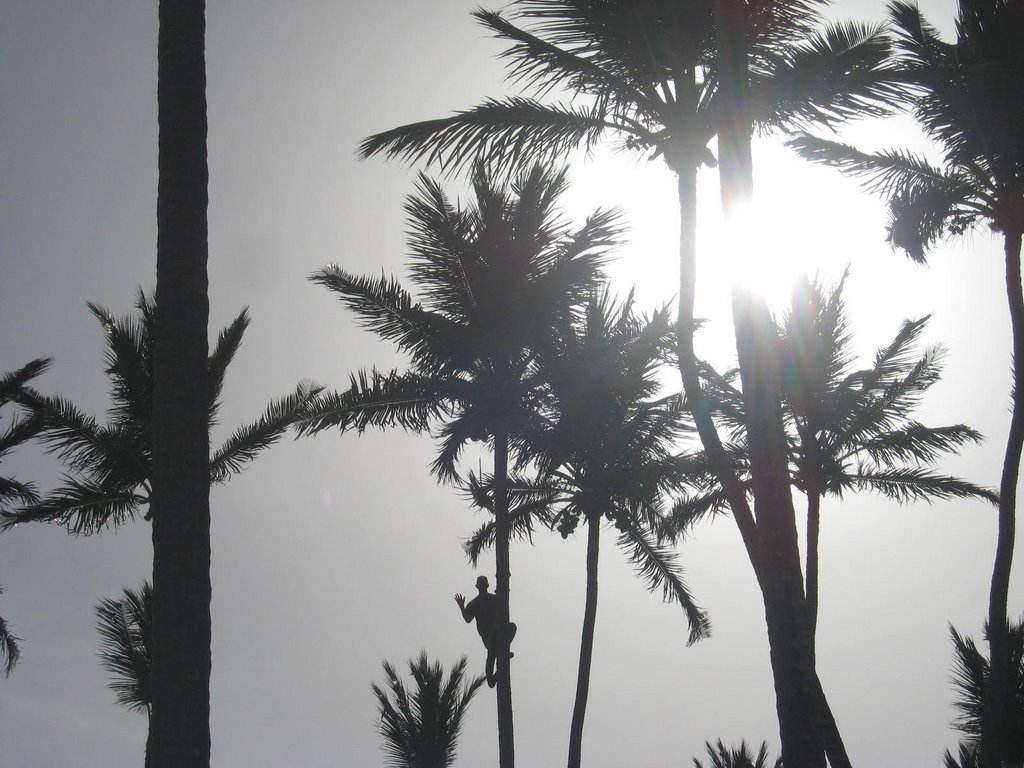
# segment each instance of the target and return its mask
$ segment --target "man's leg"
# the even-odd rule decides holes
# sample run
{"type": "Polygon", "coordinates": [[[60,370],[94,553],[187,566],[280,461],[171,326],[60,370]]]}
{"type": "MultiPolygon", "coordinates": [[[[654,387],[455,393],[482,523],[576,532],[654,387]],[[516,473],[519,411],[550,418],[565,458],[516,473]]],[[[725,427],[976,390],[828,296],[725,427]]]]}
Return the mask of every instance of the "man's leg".
{"type": "Polygon", "coordinates": [[[487,652],[485,671],[488,686],[492,688],[496,686],[495,669],[495,663],[496,657],[494,651],[494,642],[486,644],[487,652]]]}

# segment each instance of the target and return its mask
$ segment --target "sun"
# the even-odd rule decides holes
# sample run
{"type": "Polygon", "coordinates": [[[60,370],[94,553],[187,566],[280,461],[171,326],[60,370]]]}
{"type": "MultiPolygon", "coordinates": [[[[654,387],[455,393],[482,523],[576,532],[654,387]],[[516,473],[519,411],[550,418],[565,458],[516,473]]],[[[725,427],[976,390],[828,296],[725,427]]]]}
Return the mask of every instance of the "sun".
{"type": "MultiPolygon", "coordinates": [[[[721,209],[717,169],[703,168],[698,176],[697,283],[695,314],[705,322],[696,342],[710,358],[723,358],[735,353],[731,317],[731,295],[736,288],[763,296],[772,312],[780,315],[788,305],[793,285],[804,274],[834,283],[852,262],[863,262],[867,241],[877,253],[881,223],[857,188],[828,170],[804,163],[778,143],[759,139],[755,144],[755,199],[725,222],[721,209]]],[[[607,270],[615,290],[622,296],[632,288],[643,308],[675,302],[679,288],[679,214],[676,178],[660,159],[648,160],[638,155],[597,148],[591,156],[573,164],[568,199],[573,220],[584,217],[600,207],[619,207],[627,228],[623,244],[607,270]]]]}

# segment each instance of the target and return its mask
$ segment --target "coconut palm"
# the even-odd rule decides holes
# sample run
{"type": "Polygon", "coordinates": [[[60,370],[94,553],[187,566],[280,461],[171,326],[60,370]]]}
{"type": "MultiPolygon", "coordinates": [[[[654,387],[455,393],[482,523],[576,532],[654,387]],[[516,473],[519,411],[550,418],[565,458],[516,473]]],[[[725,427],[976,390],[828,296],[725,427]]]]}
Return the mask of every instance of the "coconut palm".
{"type": "MultiPolygon", "coordinates": [[[[156,479],[154,444],[156,330],[159,324],[156,303],[140,291],[136,303],[137,316],[116,318],[107,310],[94,304],[87,305],[104,330],[107,371],[111,386],[111,405],[105,426],[85,414],[68,400],[23,388],[16,398],[43,425],[38,438],[60,457],[68,471],[62,484],[37,500],[12,510],[3,510],[0,529],[7,529],[19,523],[36,521],[62,524],[70,533],[87,535],[130,522],[139,516],[153,521],[152,495],[156,479]]],[[[320,391],[301,384],[294,392],[271,403],[258,420],[238,428],[207,460],[207,474],[210,482],[224,482],[245,468],[260,452],[277,442],[320,391]]],[[[245,309],[221,333],[207,363],[209,390],[204,410],[208,430],[216,424],[224,375],[242,340],[250,319],[245,309]]],[[[157,760],[158,741],[154,741],[156,717],[151,717],[146,759],[157,760]]],[[[148,688],[153,712],[158,708],[156,672],[148,688]]]]}
{"type": "MultiPolygon", "coordinates": [[[[960,744],[957,757],[946,751],[945,760],[946,768],[978,768],[981,764],[981,741],[983,734],[986,693],[991,681],[990,664],[970,637],[961,636],[952,626],[950,630],[954,647],[954,668],[953,681],[957,694],[954,704],[959,714],[954,726],[967,738],[960,744]]],[[[1024,764],[1024,621],[1011,625],[1009,637],[1010,661],[1007,680],[1008,700],[1001,731],[1007,736],[1006,748],[1000,757],[1002,768],[1021,768],[1024,764]]]]}
{"type": "Polygon", "coordinates": [[[453,666],[446,681],[440,661],[430,665],[426,652],[422,651],[417,659],[409,661],[409,670],[416,688],[412,690],[402,682],[393,666],[387,661],[383,662],[387,687],[372,684],[372,690],[378,702],[379,728],[389,765],[395,768],[446,768],[454,763],[463,718],[472,699],[484,682],[483,676],[465,680],[467,660],[464,656],[453,666]]]}
{"type": "MultiPolygon", "coordinates": [[[[847,492],[873,491],[901,503],[975,497],[997,502],[996,494],[973,483],[939,473],[930,468],[943,456],[982,439],[979,432],[961,424],[933,428],[913,420],[913,411],[941,375],[944,350],[936,345],[919,352],[918,346],[929,319],[905,320],[891,342],[877,350],[869,368],[854,368],[853,343],[843,291],[845,276],[833,287],[805,278],[793,288],[790,307],[781,319],[778,330],[782,346],[782,392],[789,447],[791,484],[807,498],[806,594],[812,639],[815,631],[818,609],[818,549],[821,501],[826,494],[840,498],[847,492]]],[[[742,397],[733,387],[736,371],[721,377],[709,376],[708,387],[717,402],[719,417],[734,435],[734,462],[742,474],[749,472],[743,438],[746,419],[742,397]]],[[[721,493],[710,493],[680,502],[661,531],[678,536],[705,515],[722,511],[721,493]]]]}
{"type": "MultiPolygon", "coordinates": [[[[148,521],[154,516],[150,504],[154,480],[153,425],[155,407],[154,370],[157,318],[155,302],[140,291],[136,302],[137,316],[118,318],[96,304],[87,305],[104,330],[107,372],[111,385],[111,405],[105,426],[88,416],[66,399],[42,395],[26,387],[18,396],[18,402],[43,423],[39,439],[61,458],[69,472],[61,485],[34,502],[3,512],[1,526],[5,529],[22,522],[40,521],[61,524],[72,534],[95,534],[109,526],[116,527],[143,515],[148,521]]],[[[207,473],[211,482],[223,482],[242,470],[263,450],[275,443],[298,418],[320,390],[301,384],[294,392],[271,403],[259,420],[238,428],[207,460],[207,473]]],[[[205,409],[208,430],[216,424],[225,372],[239,347],[250,319],[245,309],[221,333],[207,363],[210,386],[205,409]]]]}
{"type": "MultiPolygon", "coordinates": [[[[0,408],[15,403],[19,392],[29,381],[44,372],[50,364],[50,359],[39,358],[14,371],[4,374],[0,379],[0,408]]],[[[36,436],[42,428],[42,421],[30,413],[13,418],[0,435],[0,459],[22,444],[36,436]]],[[[11,504],[33,503],[38,498],[32,483],[18,481],[14,476],[0,476],[0,514],[11,504]]],[[[7,622],[0,616],[0,658],[5,677],[9,676],[21,657],[20,638],[14,636],[7,622]]]]}
{"type": "MultiPolygon", "coordinates": [[[[767,741],[762,743],[756,755],[751,751],[743,740],[739,747],[728,749],[720,739],[713,745],[709,742],[705,742],[705,748],[709,759],[708,768],[769,768],[769,764],[776,768],[783,768],[783,762],[781,756],[772,764],[769,759],[767,741]]],[[[694,768],[704,768],[704,764],[697,758],[693,759],[694,768]]]]}
{"type": "Polygon", "coordinates": [[[205,0],[160,0],[158,7],[157,90],[158,152],[156,299],[160,314],[153,362],[152,483],[154,622],[153,669],[154,714],[149,747],[157,768],[210,768],[209,685],[211,667],[209,465],[208,407],[212,385],[207,379],[209,299],[208,292],[208,188],[205,35],[205,0]]]}
{"type": "Polygon", "coordinates": [[[99,656],[102,664],[112,677],[109,687],[114,691],[117,703],[130,711],[138,711],[151,717],[152,703],[150,675],[152,628],[152,588],[147,579],[138,590],[125,587],[120,598],[104,598],[93,608],[97,618],[97,627],[101,640],[99,656]]]}
{"type": "MultiPolygon", "coordinates": [[[[664,494],[679,490],[686,480],[686,468],[673,454],[674,444],[684,432],[680,397],[653,400],[660,390],[656,377],[673,337],[667,308],[647,320],[636,317],[631,299],[616,307],[607,292],[592,296],[582,317],[562,331],[552,353],[537,356],[537,374],[547,391],[538,428],[527,435],[521,454],[537,466],[539,475],[535,481],[513,480],[513,486],[524,501],[533,501],[545,520],[565,538],[584,520],[587,526],[586,592],[577,686],[568,751],[568,767],[578,768],[581,762],[582,738],[588,697],[598,598],[598,572],[601,526],[606,519],[619,529],[618,543],[651,590],[662,589],[665,600],[679,603],[688,619],[691,643],[708,634],[709,626],[705,613],[694,604],[672,553],[657,542],[656,530],[664,513],[664,494]]],[[[467,551],[474,564],[482,548],[493,542],[493,523],[487,523],[467,543],[467,551]]],[[[473,496],[485,507],[490,500],[478,491],[473,496]]],[[[528,512],[527,504],[517,505],[517,519],[528,512]]]]}
{"type": "Polygon", "coordinates": [[[436,426],[441,447],[431,469],[443,482],[457,479],[460,453],[469,441],[489,441],[493,452],[498,649],[497,668],[499,751],[502,768],[513,766],[512,709],[508,648],[501,635],[509,623],[509,527],[507,481],[510,458],[532,418],[537,388],[529,373],[532,357],[551,344],[555,332],[585,299],[607,250],[617,240],[615,214],[597,211],[578,231],[570,232],[557,216],[556,203],[566,186],[566,174],[536,166],[523,173],[509,190],[498,186],[479,165],[473,176],[474,203],[463,208],[453,205],[437,183],[421,175],[418,190],[405,204],[410,220],[411,278],[419,290],[422,304],[393,278],[358,278],[335,266],[319,271],[311,279],[336,293],[369,329],[411,357],[407,371],[362,372],[354,376],[349,391],[323,396],[301,428],[308,433],[334,427],[361,430],[370,425],[424,431],[436,426]]]}
{"type": "Polygon", "coordinates": [[[1005,696],[1003,683],[1007,662],[1007,603],[1015,534],[1016,492],[1024,434],[1024,315],[1020,260],[1024,215],[1024,112],[1018,95],[1024,71],[1024,9],[1014,0],[959,0],[955,42],[944,41],[912,2],[893,2],[889,7],[897,48],[896,63],[904,78],[915,88],[914,113],[918,123],[943,152],[942,163],[936,164],[921,156],[901,149],[867,153],[841,143],[804,135],[792,142],[803,157],[837,166],[841,171],[865,178],[867,187],[887,198],[889,206],[888,240],[916,261],[924,261],[928,250],[947,234],[959,235],[984,222],[1003,235],[1007,293],[1013,342],[1012,413],[1001,475],[998,532],[988,613],[994,674],[983,742],[983,762],[986,768],[996,768],[1003,734],[999,731],[1005,696]]]}
{"type": "MultiPolygon", "coordinates": [[[[606,136],[617,139],[622,147],[662,157],[678,178],[680,224],[679,361],[684,387],[701,440],[718,472],[764,595],[785,752],[789,744],[793,766],[805,762],[796,754],[813,752],[812,700],[815,696],[806,632],[792,630],[805,624],[800,569],[795,536],[787,536],[790,507],[783,454],[776,450],[775,475],[758,482],[756,495],[773,512],[754,518],[739,480],[727,471],[728,459],[702,397],[693,341],[694,321],[697,169],[715,161],[708,148],[728,108],[717,88],[721,79],[712,1],[627,3],[590,0],[520,0],[511,5],[518,13],[514,20],[483,10],[475,12],[478,21],[511,44],[505,53],[512,79],[525,85],[532,95],[490,101],[443,119],[413,124],[371,136],[359,147],[362,154],[435,161],[452,168],[464,165],[480,153],[511,166],[527,158],[560,156],[577,147],[589,148],[606,136]],[[567,103],[546,103],[545,94],[563,88],[580,100],[567,103]]],[[[887,44],[879,29],[855,24],[820,25],[821,1],[746,3],[743,27],[750,82],[747,118],[759,128],[825,123],[879,110],[879,100],[895,96],[895,89],[885,62],[887,44]]],[[[737,316],[738,338],[749,339],[750,318],[737,316]]],[[[771,360],[763,345],[750,344],[771,360]]]]}

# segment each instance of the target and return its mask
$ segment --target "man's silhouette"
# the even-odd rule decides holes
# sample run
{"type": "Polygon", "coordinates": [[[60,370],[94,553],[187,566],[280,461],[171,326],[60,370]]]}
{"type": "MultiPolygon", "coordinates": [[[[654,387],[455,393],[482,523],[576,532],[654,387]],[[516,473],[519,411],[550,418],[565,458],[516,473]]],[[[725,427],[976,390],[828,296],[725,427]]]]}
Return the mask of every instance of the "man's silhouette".
{"type": "MultiPolygon", "coordinates": [[[[480,576],[476,581],[478,595],[466,604],[463,594],[457,594],[455,598],[465,622],[470,624],[475,618],[477,630],[487,651],[486,666],[486,674],[488,685],[493,688],[495,684],[494,670],[497,650],[496,596],[488,592],[489,582],[485,576],[480,576]]],[[[506,649],[510,646],[517,630],[516,623],[509,622],[505,638],[506,649]]],[[[514,657],[513,653],[509,652],[509,658],[514,657]]]]}

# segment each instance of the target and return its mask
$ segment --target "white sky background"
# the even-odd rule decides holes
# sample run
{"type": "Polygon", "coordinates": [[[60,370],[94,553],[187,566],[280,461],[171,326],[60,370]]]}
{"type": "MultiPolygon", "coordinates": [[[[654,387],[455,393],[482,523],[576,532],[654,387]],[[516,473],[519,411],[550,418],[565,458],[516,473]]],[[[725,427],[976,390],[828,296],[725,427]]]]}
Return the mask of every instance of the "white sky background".
{"type": "MultiPolygon", "coordinates": [[[[353,148],[366,134],[445,113],[505,92],[497,44],[472,23],[469,2],[211,2],[208,11],[211,337],[247,304],[254,321],[226,380],[219,440],[305,377],[343,388],[352,369],[395,361],[389,349],[356,327],[336,299],[304,278],[331,261],[359,274],[404,269],[403,201],[415,172],[380,160],[356,162],[353,148]]],[[[428,476],[429,439],[376,433],[283,443],[213,495],[213,763],[217,766],[369,766],[383,764],[369,684],[380,679],[382,657],[401,667],[423,647],[448,665],[468,653],[472,671],[482,671],[484,652],[475,631],[461,622],[452,595],[471,592],[475,576],[459,544],[483,518],[428,476]]],[[[132,309],[137,285],[152,289],[155,259],[156,133],[156,2],[0,0],[0,371],[49,354],[56,362],[37,385],[101,416],[107,402],[100,329],[84,305],[90,299],[121,315],[132,309]]],[[[855,765],[939,765],[942,749],[953,744],[948,623],[980,637],[995,537],[995,513],[979,502],[901,508],[873,496],[826,503],[821,544],[820,673],[855,765]]],[[[642,589],[608,536],[601,563],[601,592],[584,758],[590,768],[687,766],[707,739],[779,743],[762,607],[735,525],[722,518],[681,547],[691,588],[712,617],[714,637],[688,649],[683,614],[642,589]]],[[[928,424],[970,423],[991,438],[946,467],[976,482],[996,486],[1008,418],[1009,346],[999,239],[985,231],[939,249],[927,270],[912,266],[883,243],[884,210],[848,181],[762,142],[757,149],[757,186],[787,233],[788,246],[833,275],[853,261],[847,295],[864,352],[890,341],[902,317],[934,312],[927,339],[950,347],[945,376],[920,411],[928,424]]],[[[24,526],[0,538],[0,612],[24,641],[24,658],[9,680],[0,680],[0,747],[5,767],[32,768],[140,765],[146,720],[117,708],[96,657],[94,602],[140,583],[150,572],[149,528],[141,522],[97,537],[72,539],[56,528],[24,526]]],[[[513,547],[512,613],[519,626],[513,675],[518,762],[524,768],[558,765],[564,759],[574,691],[584,584],[583,543],[539,534],[534,547],[513,547]]],[[[673,297],[677,280],[674,182],[661,165],[601,156],[574,169],[569,213],[578,221],[597,206],[621,205],[633,226],[633,239],[613,273],[623,291],[634,281],[647,306],[673,297]]],[[[459,765],[482,766],[496,763],[494,697],[485,687],[472,705],[461,740],[459,765]]],[[[702,351],[726,364],[733,355],[726,317],[716,314],[724,286],[711,274],[697,310],[713,318],[702,351]]],[[[904,120],[858,125],[849,134],[866,144],[920,143],[904,120]]],[[[57,478],[58,467],[29,448],[3,466],[44,486],[57,478]]],[[[882,2],[837,0],[836,15],[880,19],[882,2]]],[[[704,232],[711,228],[718,204],[713,172],[703,178],[704,232]]],[[[928,18],[949,31],[953,0],[923,2],[928,18]]],[[[1020,612],[1019,566],[1011,586],[1011,613],[1020,612]]]]}

